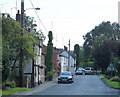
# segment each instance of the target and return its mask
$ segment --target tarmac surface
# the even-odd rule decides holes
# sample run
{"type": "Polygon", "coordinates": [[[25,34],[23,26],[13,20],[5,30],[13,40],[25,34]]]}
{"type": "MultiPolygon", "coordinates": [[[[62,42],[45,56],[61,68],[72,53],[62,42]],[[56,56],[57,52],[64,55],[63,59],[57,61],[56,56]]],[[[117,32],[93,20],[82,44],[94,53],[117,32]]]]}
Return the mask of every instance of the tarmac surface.
{"type": "Polygon", "coordinates": [[[119,93],[117,89],[114,89],[107,86],[101,79],[98,75],[75,75],[74,78],[74,83],[62,83],[58,84],[57,82],[57,78],[56,78],[52,81],[46,82],[41,85],[38,86],[34,88],[31,88],[35,91],[28,91],[21,93],[17,93],[14,95],[26,95],[28,97],[32,97],[28,95],[32,95],[34,96],[43,95],[94,95],[94,97],[96,97],[100,95],[107,95],[107,97],[119,97],[118,95],[119,93]]]}

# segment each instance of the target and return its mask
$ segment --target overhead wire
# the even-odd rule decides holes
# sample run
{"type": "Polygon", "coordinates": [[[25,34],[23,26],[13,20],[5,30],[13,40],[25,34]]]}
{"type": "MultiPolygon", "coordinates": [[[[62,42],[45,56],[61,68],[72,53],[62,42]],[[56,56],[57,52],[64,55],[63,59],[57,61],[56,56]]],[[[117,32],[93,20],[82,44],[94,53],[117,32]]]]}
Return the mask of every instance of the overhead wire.
{"type": "Polygon", "coordinates": [[[48,31],[41,20],[36,10],[35,9],[35,8],[31,0],[30,1],[32,6],[39,20],[39,23],[40,21],[42,25],[46,32],[48,32],[48,31]]]}
{"type": "MultiPolygon", "coordinates": [[[[46,28],[40,18],[36,10],[35,9],[34,4],[33,6],[32,0],[30,0],[32,6],[37,16],[43,27],[46,31],[47,32],[48,32],[46,28]]],[[[61,41],[60,41],[56,39],[55,40],[56,42],[63,45],[64,47],[64,39],[61,44],[61,41]]],[[[54,25],[52,24],[51,24],[52,26],[54,25]]],[[[64,38],[63,36],[62,38],[64,38]]],[[[52,27],[51,28],[52,30],[52,27]]],[[[57,46],[57,45],[56,44],[56,46],[57,46]]]]}

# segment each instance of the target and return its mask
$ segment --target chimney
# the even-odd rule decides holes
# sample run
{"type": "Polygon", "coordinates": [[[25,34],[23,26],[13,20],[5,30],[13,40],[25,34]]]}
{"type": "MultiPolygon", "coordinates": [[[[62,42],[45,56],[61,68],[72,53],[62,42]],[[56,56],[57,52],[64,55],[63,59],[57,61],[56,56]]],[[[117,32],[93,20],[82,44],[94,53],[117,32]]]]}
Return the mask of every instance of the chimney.
{"type": "Polygon", "coordinates": [[[64,49],[66,52],[68,48],[65,46],[64,45],[64,49]]]}
{"type": "Polygon", "coordinates": [[[19,11],[18,9],[18,13],[16,15],[16,22],[17,20],[20,24],[21,16],[19,11]]]}

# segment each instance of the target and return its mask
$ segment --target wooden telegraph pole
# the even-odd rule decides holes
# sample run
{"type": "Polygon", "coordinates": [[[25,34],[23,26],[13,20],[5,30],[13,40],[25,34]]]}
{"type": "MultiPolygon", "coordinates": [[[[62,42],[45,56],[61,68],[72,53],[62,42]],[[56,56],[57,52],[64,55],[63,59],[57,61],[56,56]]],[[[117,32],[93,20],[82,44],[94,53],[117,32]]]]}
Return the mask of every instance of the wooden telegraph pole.
{"type": "MultiPolygon", "coordinates": [[[[20,66],[19,70],[20,78],[20,87],[24,87],[24,77],[23,64],[24,59],[23,54],[23,50],[21,45],[20,56],[20,66]]],[[[21,25],[23,29],[22,37],[24,34],[24,0],[21,0],[21,25]]],[[[21,42],[23,42],[22,40],[21,42]]],[[[22,43],[21,44],[22,46],[22,43]]]]}

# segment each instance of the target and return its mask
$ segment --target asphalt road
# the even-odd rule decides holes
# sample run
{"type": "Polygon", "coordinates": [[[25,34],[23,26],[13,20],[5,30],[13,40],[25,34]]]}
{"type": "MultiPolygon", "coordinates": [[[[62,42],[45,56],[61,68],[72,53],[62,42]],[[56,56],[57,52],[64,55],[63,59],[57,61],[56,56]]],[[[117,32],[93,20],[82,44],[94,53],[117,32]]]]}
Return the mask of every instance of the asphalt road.
{"type": "MultiPolygon", "coordinates": [[[[74,83],[71,84],[70,82],[69,84],[63,83],[57,84],[44,90],[37,93],[31,94],[34,95],[118,95],[118,90],[107,87],[100,78],[99,76],[95,75],[75,75],[74,78],[74,83]]],[[[54,82],[57,83],[57,82],[58,81],[54,82]]]]}

